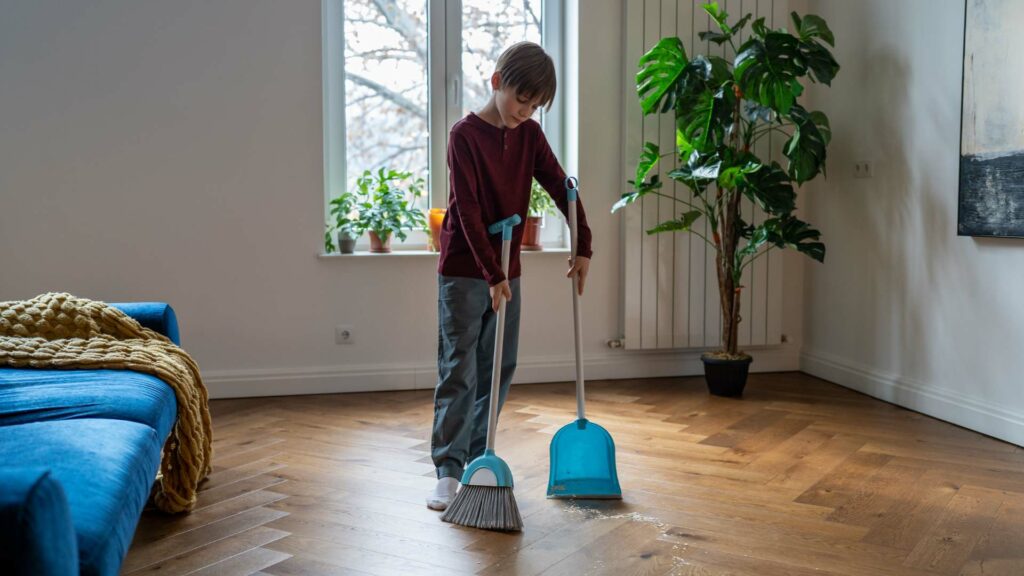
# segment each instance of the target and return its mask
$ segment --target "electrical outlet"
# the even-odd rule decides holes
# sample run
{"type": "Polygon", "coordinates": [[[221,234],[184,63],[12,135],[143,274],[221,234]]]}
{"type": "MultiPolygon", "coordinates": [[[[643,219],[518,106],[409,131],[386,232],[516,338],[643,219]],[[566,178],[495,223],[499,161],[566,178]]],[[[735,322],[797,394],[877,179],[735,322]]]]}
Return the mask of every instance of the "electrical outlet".
{"type": "Polygon", "coordinates": [[[873,163],[868,160],[861,160],[856,162],[855,161],[853,174],[854,178],[870,178],[874,176],[873,163]]]}
{"type": "Polygon", "coordinates": [[[337,325],[335,331],[335,340],[337,345],[348,345],[353,343],[354,337],[354,332],[351,325],[337,325]]]}

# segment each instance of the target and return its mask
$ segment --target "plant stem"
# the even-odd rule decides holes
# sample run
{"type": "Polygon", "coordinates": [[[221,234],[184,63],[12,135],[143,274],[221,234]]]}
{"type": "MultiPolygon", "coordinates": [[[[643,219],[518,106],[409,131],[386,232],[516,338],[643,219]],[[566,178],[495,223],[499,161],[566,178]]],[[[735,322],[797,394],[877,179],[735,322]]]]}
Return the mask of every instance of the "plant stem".
{"type": "Polygon", "coordinates": [[[690,232],[696,235],[702,239],[707,245],[712,247],[713,248],[715,247],[714,243],[711,241],[704,235],[696,231],[691,228],[690,232]]]}
{"type": "Polygon", "coordinates": [[[708,239],[705,235],[697,231],[691,227],[691,228],[685,231],[698,237],[702,240],[709,246],[713,248],[716,248],[715,244],[708,239]]]}
{"type": "Polygon", "coordinates": [[[730,34],[729,33],[728,38],[729,43],[733,50],[734,57],[738,54],[738,50],[732,39],[733,35],[734,34],[730,34]]]}
{"type": "Polygon", "coordinates": [[[752,138],[756,130],[756,122],[752,121],[744,121],[743,138],[744,146],[745,150],[749,151],[752,146],[752,138]]]}
{"type": "MultiPolygon", "coordinates": [[[[741,196],[737,190],[731,189],[724,207],[725,215],[723,233],[723,250],[720,255],[719,274],[719,281],[723,304],[723,313],[725,320],[723,336],[726,351],[731,354],[737,354],[739,311],[738,283],[736,279],[735,261],[736,249],[740,233],[738,229],[739,211],[739,200],[741,196]]],[[[733,127],[740,127],[742,94],[738,87],[734,84],[735,102],[733,113],[733,127]]],[[[738,151],[740,142],[740,130],[736,129],[732,132],[730,145],[734,151],[738,151]]]]}
{"type": "MultiPolygon", "coordinates": [[[[689,202],[658,192],[653,192],[653,194],[677,201],[684,204],[689,207],[701,212],[707,217],[708,212],[708,205],[705,203],[705,210],[703,210],[689,202]]],[[[716,245],[710,241],[702,234],[691,228],[688,232],[696,235],[702,239],[706,243],[710,246],[717,249],[716,245]]]]}
{"type": "Polygon", "coordinates": [[[773,132],[778,132],[785,136],[791,136],[791,134],[787,132],[780,127],[772,126],[766,129],[759,129],[755,131],[754,136],[750,144],[751,146],[766,135],[770,134],[773,132]]]}
{"type": "Polygon", "coordinates": [[[659,192],[651,192],[652,194],[676,201],[684,204],[687,206],[696,210],[700,210],[700,208],[696,206],[689,202],[680,199],[673,196],[670,196],[664,193],[659,192]]]}
{"type": "Polygon", "coordinates": [[[775,247],[773,245],[769,245],[767,248],[759,252],[740,266],[740,270],[741,274],[746,267],[750,265],[757,259],[767,254],[769,251],[775,247]]]}

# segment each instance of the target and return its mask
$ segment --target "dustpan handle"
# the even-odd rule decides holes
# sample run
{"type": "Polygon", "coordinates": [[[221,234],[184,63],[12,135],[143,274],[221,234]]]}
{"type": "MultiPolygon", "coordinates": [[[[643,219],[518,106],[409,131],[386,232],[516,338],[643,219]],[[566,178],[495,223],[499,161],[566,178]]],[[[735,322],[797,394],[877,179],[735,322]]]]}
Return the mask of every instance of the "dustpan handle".
{"type": "MultiPolygon", "coordinates": [[[[580,421],[585,419],[584,381],[582,357],[582,332],[578,285],[578,276],[572,275],[572,284],[574,331],[577,410],[577,417],[580,421]]],[[[565,178],[565,184],[568,201],[568,209],[571,249],[571,256],[570,265],[575,266],[578,249],[578,231],[577,212],[578,180],[572,176],[565,178]]]]}
{"type": "MultiPolygon", "coordinates": [[[[506,298],[500,297],[496,323],[495,345],[492,368],[492,377],[489,404],[488,429],[486,439],[486,449],[490,451],[494,450],[495,435],[497,423],[498,399],[499,401],[502,357],[505,327],[506,307],[506,298]]],[[[501,265],[503,273],[507,280],[509,272],[510,248],[513,228],[521,222],[521,218],[518,214],[510,217],[489,226],[488,231],[492,234],[502,233],[501,265]]]]}

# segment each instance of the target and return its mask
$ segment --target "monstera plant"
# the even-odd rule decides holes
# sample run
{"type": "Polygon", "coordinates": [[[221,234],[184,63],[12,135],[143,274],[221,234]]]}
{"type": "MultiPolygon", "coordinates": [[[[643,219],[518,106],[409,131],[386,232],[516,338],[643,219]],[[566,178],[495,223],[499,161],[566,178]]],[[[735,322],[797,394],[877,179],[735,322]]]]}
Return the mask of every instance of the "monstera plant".
{"type": "Polygon", "coordinates": [[[664,38],[639,60],[637,91],[644,115],[667,113],[675,116],[675,144],[672,150],[662,151],[656,143],[644,142],[631,189],[612,207],[614,212],[646,196],[661,196],[679,203],[673,218],[647,230],[648,234],[682,231],[697,235],[715,251],[722,320],[722,350],[702,356],[709,386],[715,394],[741,395],[751,357],[738,349],[738,326],[741,321],[742,270],[774,248],[793,248],[822,263],[826,252],[818,230],[795,216],[795,188],[823,173],[831,132],[826,114],[806,109],[799,101],[807,81],[829,85],[840,68],[827,46],[834,46],[834,37],[823,18],[792,13],[793,30],[768,28],[763,17],[755,20],[748,14],[729,25],[729,15],[714,1],[703,6],[719,30],[700,33],[700,39],[731,47],[735,57],[731,62],[715,55],[688,55],[679,37],[664,38]],[[663,185],[656,168],[665,157],[675,157],[678,166],[666,175],[693,191],[684,199],[660,191],[663,185]],[[786,166],[755,154],[755,143],[772,134],[783,135],[786,166]],[[754,202],[766,215],[758,225],[743,219],[739,203],[744,196],[754,202]],[[737,45],[742,31],[747,40],[737,45]],[[694,225],[706,222],[699,232],[694,225]]]}

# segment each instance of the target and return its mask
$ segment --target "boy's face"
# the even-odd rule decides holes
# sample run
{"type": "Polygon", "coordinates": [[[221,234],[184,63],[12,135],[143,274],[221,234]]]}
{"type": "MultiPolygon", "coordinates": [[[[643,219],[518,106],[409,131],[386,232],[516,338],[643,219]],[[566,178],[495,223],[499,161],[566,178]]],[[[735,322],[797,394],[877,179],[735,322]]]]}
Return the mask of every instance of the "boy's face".
{"type": "Polygon", "coordinates": [[[535,111],[543,105],[539,97],[531,99],[517,93],[515,88],[509,87],[500,88],[500,76],[496,73],[492,78],[492,87],[495,91],[495,102],[501,121],[506,128],[513,129],[532,117],[535,111]]]}

